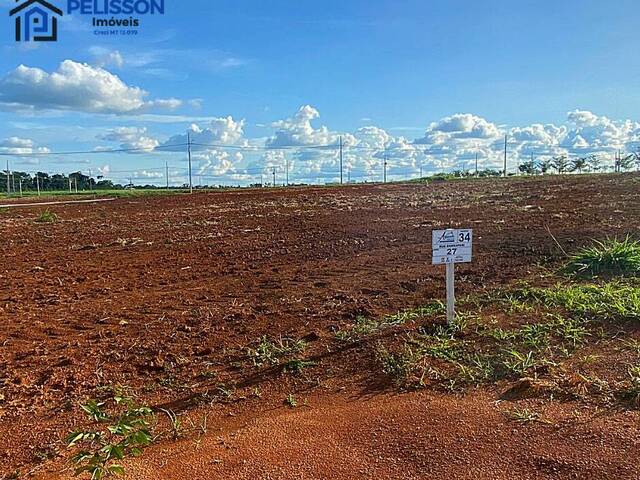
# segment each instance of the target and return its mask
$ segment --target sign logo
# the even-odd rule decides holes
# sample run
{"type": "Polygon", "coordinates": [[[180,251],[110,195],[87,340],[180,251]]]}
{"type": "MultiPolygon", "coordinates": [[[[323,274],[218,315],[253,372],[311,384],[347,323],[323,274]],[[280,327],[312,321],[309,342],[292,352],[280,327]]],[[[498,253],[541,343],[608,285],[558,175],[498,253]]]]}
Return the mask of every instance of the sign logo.
{"type": "Polygon", "coordinates": [[[15,37],[16,41],[52,42],[57,41],[58,35],[58,17],[63,16],[63,11],[45,0],[26,0],[10,11],[10,17],[15,17],[15,37]]]}

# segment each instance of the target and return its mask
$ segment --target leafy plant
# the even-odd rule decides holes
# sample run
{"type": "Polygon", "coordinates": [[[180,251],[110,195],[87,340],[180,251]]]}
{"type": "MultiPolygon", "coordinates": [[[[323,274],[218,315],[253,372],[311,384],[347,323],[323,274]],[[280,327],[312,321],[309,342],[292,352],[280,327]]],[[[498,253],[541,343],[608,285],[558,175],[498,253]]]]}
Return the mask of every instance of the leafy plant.
{"type": "Polygon", "coordinates": [[[285,400],[285,404],[291,408],[295,408],[298,406],[298,402],[296,398],[295,398],[293,394],[289,394],[286,398],[285,400]]]}
{"type": "Polygon", "coordinates": [[[341,341],[353,341],[371,334],[379,328],[380,328],[380,324],[376,320],[361,316],[357,316],[355,323],[350,329],[336,332],[336,338],[341,341]]]}
{"type": "Polygon", "coordinates": [[[260,367],[266,364],[276,365],[280,362],[280,358],[291,354],[300,353],[304,351],[306,347],[306,343],[302,340],[297,340],[281,337],[277,340],[273,341],[265,336],[258,340],[257,347],[247,349],[247,353],[255,366],[260,367]]]}
{"type": "Polygon", "coordinates": [[[515,422],[526,424],[526,423],[537,422],[550,423],[547,421],[542,419],[541,415],[538,413],[525,408],[526,409],[522,409],[514,408],[515,409],[505,412],[506,416],[512,420],[517,421],[515,422]]]}
{"type": "Polygon", "coordinates": [[[602,275],[611,276],[636,276],[640,274],[640,243],[628,236],[624,240],[610,239],[603,241],[597,241],[591,246],[582,249],[572,256],[564,269],[566,273],[577,276],[588,277],[597,277],[602,275]]]}
{"type": "Polygon", "coordinates": [[[71,459],[75,466],[75,475],[87,473],[92,480],[98,480],[113,475],[124,475],[124,468],[119,462],[129,456],[135,457],[142,454],[142,449],[152,443],[152,436],[150,432],[150,422],[153,417],[151,408],[136,406],[131,399],[116,395],[113,399],[112,412],[107,409],[107,403],[91,400],[80,406],[94,425],[94,429],[90,430],[75,431],[68,435],[66,441],[69,448],[76,447],[80,449],[71,459]]]}
{"type": "Polygon", "coordinates": [[[626,386],[623,390],[623,396],[631,401],[640,407],[640,365],[632,367],[628,370],[628,374],[629,378],[626,386]]]}
{"type": "Polygon", "coordinates": [[[305,369],[316,365],[316,363],[312,361],[308,361],[300,359],[292,359],[286,363],[283,367],[283,371],[286,373],[300,374],[305,369]]]}
{"type": "Polygon", "coordinates": [[[179,438],[182,434],[182,421],[178,415],[174,411],[165,409],[161,409],[167,416],[169,420],[171,428],[172,435],[174,440],[179,438]]]}
{"type": "Polygon", "coordinates": [[[503,364],[506,369],[511,372],[522,376],[536,365],[532,350],[526,354],[521,353],[516,350],[508,350],[504,359],[503,364]]]}
{"type": "Polygon", "coordinates": [[[39,215],[35,221],[38,223],[53,223],[58,222],[59,218],[56,213],[51,212],[47,209],[39,215]]]}
{"type": "Polygon", "coordinates": [[[381,344],[377,348],[376,356],[378,361],[382,366],[382,371],[394,381],[398,385],[402,385],[406,384],[415,369],[420,356],[412,347],[407,344],[401,352],[390,352],[381,344]]]}

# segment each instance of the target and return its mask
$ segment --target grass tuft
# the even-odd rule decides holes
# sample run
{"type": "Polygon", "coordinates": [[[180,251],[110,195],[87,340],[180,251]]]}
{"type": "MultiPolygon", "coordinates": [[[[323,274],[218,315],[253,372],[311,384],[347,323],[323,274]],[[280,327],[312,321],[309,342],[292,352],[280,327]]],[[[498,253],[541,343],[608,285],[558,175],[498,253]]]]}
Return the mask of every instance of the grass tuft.
{"type": "Polygon", "coordinates": [[[572,256],[564,268],[564,272],[571,275],[581,277],[595,277],[636,276],[640,275],[640,243],[628,236],[624,240],[610,239],[603,241],[597,241],[591,246],[582,249],[572,256]]]}
{"type": "Polygon", "coordinates": [[[58,222],[59,218],[55,213],[51,212],[47,209],[39,215],[35,221],[38,223],[53,223],[58,222]]]}

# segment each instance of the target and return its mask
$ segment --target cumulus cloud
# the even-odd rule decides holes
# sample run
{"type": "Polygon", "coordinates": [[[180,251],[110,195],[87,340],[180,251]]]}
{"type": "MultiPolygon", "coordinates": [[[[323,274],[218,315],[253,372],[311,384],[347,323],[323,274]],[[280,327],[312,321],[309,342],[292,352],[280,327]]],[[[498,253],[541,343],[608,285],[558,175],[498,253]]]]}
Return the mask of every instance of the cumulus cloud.
{"type": "MultiPolygon", "coordinates": [[[[304,105],[291,117],[287,119],[274,122],[271,126],[276,129],[275,135],[267,140],[267,146],[274,147],[282,147],[316,145],[334,145],[338,142],[340,134],[329,130],[325,125],[315,129],[310,122],[320,117],[320,113],[317,109],[309,105],[304,105]]],[[[353,135],[346,135],[343,141],[346,145],[352,143],[353,135]]]]}
{"type": "Polygon", "coordinates": [[[23,155],[44,154],[50,153],[50,149],[46,147],[37,146],[36,142],[30,139],[15,137],[10,137],[1,141],[0,142],[0,152],[3,153],[19,156],[23,155]]]}
{"type": "Polygon", "coordinates": [[[124,66],[125,62],[123,55],[117,50],[112,50],[99,46],[93,46],[89,48],[89,52],[94,58],[94,64],[100,67],[105,67],[112,66],[117,68],[121,68],[124,66]]]}
{"type": "Polygon", "coordinates": [[[92,113],[125,114],[141,113],[155,108],[164,109],[174,109],[182,105],[182,101],[175,99],[156,99],[148,100],[149,93],[137,86],[129,86],[116,75],[103,68],[75,62],[71,60],[64,60],[56,71],[49,73],[41,69],[21,65],[0,79],[0,107],[17,111],[56,110],[68,110],[92,113]]]}
{"type": "MultiPolygon", "coordinates": [[[[400,136],[375,125],[364,126],[351,132],[335,130],[321,124],[319,111],[311,105],[303,105],[291,115],[268,125],[273,131],[265,138],[246,138],[245,121],[230,117],[202,117],[186,128],[193,142],[192,155],[195,175],[201,175],[205,183],[214,183],[218,180],[240,180],[249,183],[261,179],[271,182],[274,169],[278,183],[282,183],[288,166],[290,182],[337,181],[340,176],[339,140],[342,136],[344,148],[343,154],[344,178],[377,181],[382,179],[384,162],[387,161],[387,177],[393,179],[464,168],[472,169],[477,155],[480,168],[502,168],[504,149],[504,135],[508,137],[508,153],[509,169],[514,172],[519,164],[533,157],[540,159],[546,156],[603,154],[610,156],[616,150],[635,151],[640,144],[640,124],[630,120],[615,121],[588,111],[578,110],[568,113],[566,121],[555,124],[534,123],[521,126],[501,126],[485,118],[469,113],[460,113],[427,123],[423,134],[416,139],[400,136]]],[[[100,140],[117,143],[122,148],[134,148],[146,151],[156,150],[180,152],[179,161],[186,161],[187,132],[176,133],[162,142],[143,127],[117,127],[99,136],[100,140]]],[[[180,169],[172,178],[185,179],[186,164],[182,163],[180,169]]]]}
{"type": "MultiPolygon", "coordinates": [[[[214,150],[216,145],[233,145],[240,146],[248,144],[244,138],[244,130],[245,120],[235,120],[230,116],[225,117],[214,118],[209,122],[208,126],[202,127],[197,124],[193,124],[189,127],[188,132],[171,136],[163,145],[168,147],[170,151],[173,145],[182,145],[187,143],[189,135],[194,145],[192,151],[207,151],[214,150]]],[[[184,151],[184,146],[178,146],[175,150],[184,151]]]]}
{"type": "MultiPolygon", "coordinates": [[[[119,142],[119,149],[135,150],[130,153],[143,153],[153,151],[160,143],[158,140],[150,136],[146,128],[142,127],[119,127],[109,131],[108,133],[98,136],[98,139],[111,142],[119,142]]],[[[101,149],[105,150],[109,149],[101,149]]]]}

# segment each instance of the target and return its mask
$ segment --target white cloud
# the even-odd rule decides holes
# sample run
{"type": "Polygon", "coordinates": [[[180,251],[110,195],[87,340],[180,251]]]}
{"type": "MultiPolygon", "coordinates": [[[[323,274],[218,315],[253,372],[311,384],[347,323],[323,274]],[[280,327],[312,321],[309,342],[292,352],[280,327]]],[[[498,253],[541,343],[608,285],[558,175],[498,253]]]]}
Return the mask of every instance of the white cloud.
{"type": "Polygon", "coordinates": [[[149,135],[147,129],[142,127],[119,127],[109,131],[108,133],[99,136],[98,139],[113,142],[119,142],[120,144],[119,148],[122,149],[139,150],[131,153],[142,153],[152,151],[159,145],[159,141],[149,135]]]}
{"type": "Polygon", "coordinates": [[[112,50],[99,46],[93,46],[89,48],[89,52],[94,58],[94,62],[96,66],[101,67],[113,66],[117,68],[121,68],[124,66],[125,62],[123,55],[117,50],[112,50]]]}
{"type": "Polygon", "coordinates": [[[0,152],[18,156],[23,155],[42,154],[46,154],[50,153],[50,149],[46,147],[41,147],[37,146],[36,142],[30,139],[15,137],[10,137],[0,142],[0,152]]]}
{"type": "MultiPolygon", "coordinates": [[[[211,119],[208,126],[202,127],[195,123],[190,126],[188,130],[192,143],[195,144],[192,148],[193,151],[205,151],[215,150],[215,146],[220,145],[231,145],[242,146],[247,145],[244,135],[244,130],[245,120],[235,120],[230,116],[211,119]]],[[[187,143],[188,139],[187,133],[182,134],[172,135],[163,145],[183,145],[187,143]]],[[[186,147],[180,146],[175,148],[179,151],[184,151],[186,147]]]]}
{"type": "MultiPolygon", "coordinates": [[[[271,126],[276,129],[276,134],[267,141],[267,145],[271,147],[303,146],[307,145],[336,145],[339,139],[340,134],[329,130],[326,126],[321,126],[317,129],[312,126],[311,122],[320,116],[319,111],[310,105],[304,105],[298,110],[294,116],[287,119],[274,122],[271,126]]],[[[353,136],[347,135],[343,140],[344,144],[352,143],[353,136]]]]}
{"type": "Polygon", "coordinates": [[[154,108],[171,109],[179,107],[183,102],[176,99],[159,99],[147,100],[148,92],[138,87],[127,85],[117,76],[102,68],[65,59],[55,72],[49,73],[41,69],[21,65],[0,79],[0,106],[6,109],[17,111],[56,110],[68,110],[92,113],[123,114],[140,113],[154,108]]]}
{"type": "Polygon", "coordinates": [[[454,139],[471,139],[486,140],[495,139],[501,135],[499,127],[481,117],[468,113],[464,114],[456,114],[442,119],[429,125],[423,139],[416,141],[416,143],[422,143],[441,142],[454,139]]]}

